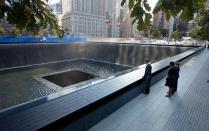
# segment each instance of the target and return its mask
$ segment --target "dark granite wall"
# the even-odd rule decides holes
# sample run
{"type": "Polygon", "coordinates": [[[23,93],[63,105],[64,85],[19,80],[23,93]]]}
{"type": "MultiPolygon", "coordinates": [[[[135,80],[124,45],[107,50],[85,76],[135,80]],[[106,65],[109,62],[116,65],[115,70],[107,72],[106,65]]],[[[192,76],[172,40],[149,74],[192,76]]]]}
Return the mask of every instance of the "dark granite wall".
{"type": "Polygon", "coordinates": [[[59,61],[78,58],[86,58],[122,64],[134,66],[141,65],[146,57],[150,58],[154,61],[162,59],[166,57],[178,54],[190,48],[185,47],[181,47],[161,46],[145,46],[122,44],[84,44],[62,44],[56,43],[58,44],[26,44],[0,45],[0,69],[13,67],[44,63],[51,62],[59,61]]]}
{"type": "Polygon", "coordinates": [[[19,45],[0,45],[0,68],[5,68],[18,66],[22,66],[36,64],[45,63],[49,62],[60,61],[68,59],[80,58],[83,57],[84,51],[82,46],[80,46],[73,44],[21,44],[23,45],[17,44],[19,45]]]}

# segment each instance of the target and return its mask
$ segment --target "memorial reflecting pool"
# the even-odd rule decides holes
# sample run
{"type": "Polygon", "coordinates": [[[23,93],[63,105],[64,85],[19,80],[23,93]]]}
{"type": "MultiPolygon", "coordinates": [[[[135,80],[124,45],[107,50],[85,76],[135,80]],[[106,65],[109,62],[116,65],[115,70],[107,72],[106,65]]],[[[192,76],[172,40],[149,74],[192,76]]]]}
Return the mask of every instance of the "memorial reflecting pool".
{"type": "Polygon", "coordinates": [[[0,65],[1,69],[0,74],[0,110],[39,98],[48,95],[67,89],[69,90],[76,91],[76,89],[84,88],[93,84],[101,82],[109,78],[113,78],[118,73],[143,64],[144,59],[148,57],[154,62],[172,56],[179,54],[191,49],[191,47],[160,46],[156,46],[129,44],[106,44],[63,44],[59,45],[57,44],[35,45],[16,45],[6,47],[0,46],[1,63],[0,65]],[[25,66],[30,64],[35,66],[23,67],[19,68],[21,66],[25,66]],[[2,55],[5,55],[4,59],[2,55]],[[51,63],[46,64],[47,62],[51,63]],[[33,65],[38,64],[40,65],[33,65]]]}

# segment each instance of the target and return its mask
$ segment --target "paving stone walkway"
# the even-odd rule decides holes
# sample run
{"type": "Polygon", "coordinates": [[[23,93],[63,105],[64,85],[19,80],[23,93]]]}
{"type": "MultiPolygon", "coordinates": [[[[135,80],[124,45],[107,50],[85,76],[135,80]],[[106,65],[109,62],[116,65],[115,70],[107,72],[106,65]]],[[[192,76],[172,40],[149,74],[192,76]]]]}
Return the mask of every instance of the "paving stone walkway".
{"type": "Polygon", "coordinates": [[[170,98],[164,97],[168,89],[164,86],[165,82],[165,78],[153,86],[149,95],[142,94],[137,97],[116,111],[99,123],[90,129],[88,131],[209,131],[209,83],[206,82],[209,80],[209,51],[205,51],[200,54],[194,57],[182,66],[181,67],[178,89],[176,94],[170,98]]]}

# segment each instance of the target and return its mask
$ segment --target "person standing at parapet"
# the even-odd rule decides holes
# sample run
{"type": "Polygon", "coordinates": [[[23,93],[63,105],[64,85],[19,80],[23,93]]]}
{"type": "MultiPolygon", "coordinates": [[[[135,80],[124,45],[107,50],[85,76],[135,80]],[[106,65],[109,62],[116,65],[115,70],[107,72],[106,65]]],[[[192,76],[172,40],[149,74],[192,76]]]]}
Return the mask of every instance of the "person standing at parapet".
{"type": "Polygon", "coordinates": [[[175,64],[173,68],[174,74],[174,86],[172,94],[175,94],[173,93],[177,91],[178,81],[179,76],[180,66],[178,62],[175,62],[175,64]]]}
{"type": "Polygon", "coordinates": [[[167,76],[165,86],[168,86],[169,87],[169,91],[167,93],[166,97],[171,97],[172,95],[173,90],[174,86],[174,71],[173,66],[174,68],[174,62],[170,62],[170,63],[167,76]]]}
{"type": "Polygon", "coordinates": [[[149,94],[150,89],[150,85],[152,76],[152,67],[150,63],[150,61],[151,60],[147,59],[145,61],[146,66],[144,76],[145,87],[144,94],[149,94]]]}

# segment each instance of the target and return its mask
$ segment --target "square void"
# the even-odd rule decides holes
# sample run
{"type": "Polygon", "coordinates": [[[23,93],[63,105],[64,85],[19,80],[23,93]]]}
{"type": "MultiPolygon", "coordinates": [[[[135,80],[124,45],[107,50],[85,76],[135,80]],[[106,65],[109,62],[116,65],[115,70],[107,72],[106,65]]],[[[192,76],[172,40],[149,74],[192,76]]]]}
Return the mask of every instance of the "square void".
{"type": "Polygon", "coordinates": [[[42,77],[45,79],[46,79],[51,82],[62,87],[64,87],[79,83],[87,80],[93,79],[95,76],[91,74],[86,73],[81,71],[75,70],[71,71],[55,74],[42,77]]]}

